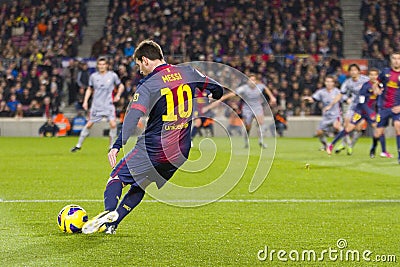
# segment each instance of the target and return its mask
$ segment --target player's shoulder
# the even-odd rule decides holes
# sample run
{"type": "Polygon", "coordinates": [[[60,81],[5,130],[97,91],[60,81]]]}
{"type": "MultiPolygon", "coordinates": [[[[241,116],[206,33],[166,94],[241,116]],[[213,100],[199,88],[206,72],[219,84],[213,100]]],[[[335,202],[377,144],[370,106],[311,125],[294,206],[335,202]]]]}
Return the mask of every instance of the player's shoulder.
{"type": "Polygon", "coordinates": [[[386,75],[390,74],[390,73],[392,69],[390,67],[386,67],[382,69],[381,74],[382,75],[386,75]]]}
{"type": "Polygon", "coordinates": [[[360,94],[364,94],[370,92],[368,91],[372,91],[371,88],[372,90],[372,86],[370,82],[368,81],[369,82],[365,82],[362,86],[360,90],[360,94]]]}
{"type": "Polygon", "coordinates": [[[97,71],[93,72],[90,76],[91,77],[95,77],[99,76],[99,72],[97,71]]]}

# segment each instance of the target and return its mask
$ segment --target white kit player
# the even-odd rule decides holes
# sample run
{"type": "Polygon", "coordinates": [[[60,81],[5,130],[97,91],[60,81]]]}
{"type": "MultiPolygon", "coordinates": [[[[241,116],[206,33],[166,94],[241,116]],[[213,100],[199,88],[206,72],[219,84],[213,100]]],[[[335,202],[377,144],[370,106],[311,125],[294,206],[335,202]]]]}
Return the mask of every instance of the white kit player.
{"type": "Polygon", "coordinates": [[[241,98],[243,103],[242,108],[242,117],[244,121],[247,133],[244,138],[245,138],[245,147],[248,148],[248,136],[250,132],[253,119],[255,118],[258,125],[257,130],[259,141],[259,145],[263,148],[267,148],[263,141],[263,137],[262,132],[264,121],[264,115],[263,104],[265,100],[263,94],[263,90],[269,97],[271,103],[276,103],[276,100],[269,89],[264,85],[258,82],[255,75],[251,74],[247,83],[237,88],[236,92],[231,92],[225,95],[219,100],[204,108],[203,111],[210,109],[214,107],[220,102],[230,98],[238,94],[241,98]]]}
{"type": "MultiPolygon", "coordinates": [[[[348,68],[348,72],[350,73],[350,78],[346,79],[341,86],[340,93],[334,100],[331,105],[335,104],[342,100],[342,99],[349,105],[344,117],[344,126],[345,128],[349,126],[354,115],[355,99],[364,83],[369,82],[369,77],[360,73],[360,67],[356,64],[350,64],[348,68]]],[[[363,123],[358,123],[356,130],[352,134],[352,139],[350,142],[348,134],[344,140],[347,146],[347,154],[350,155],[352,154],[352,149],[360,136],[361,136],[363,123]]],[[[342,144],[335,149],[335,153],[338,153],[346,147],[342,144]]]]}
{"type": "Polygon", "coordinates": [[[88,110],[88,101],[93,92],[93,95],[89,120],[81,132],[79,138],[77,145],[71,149],[71,153],[80,150],[85,138],[89,135],[89,131],[93,124],[101,121],[103,117],[108,119],[110,126],[110,147],[112,146],[117,136],[116,118],[114,102],[118,102],[124,90],[124,86],[115,72],[108,70],[108,63],[106,57],[100,57],[97,61],[97,72],[90,75],[89,82],[89,86],[86,90],[83,105],[84,110],[88,110]],[[113,99],[112,93],[117,85],[118,90],[113,99]]]}
{"type": "Polygon", "coordinates": [[[336,131],[342,131],[341,120],[341,113],[339,103],[332,104],[334,100],[340,94],[340,90],[335,87],[335,80],[333,76],[329,75],[325,77],[325,87],[318,90],[311,96],[306,96],[302,99],[311,103],[316,102],[322,103],[322,112],[323,110],[322,119],[316,133],[320,140],[323,145],[323,149],[325,150],[327,146],[327,142],[326,138],[328,133],[330,132],[332,128],[336,131]]]}

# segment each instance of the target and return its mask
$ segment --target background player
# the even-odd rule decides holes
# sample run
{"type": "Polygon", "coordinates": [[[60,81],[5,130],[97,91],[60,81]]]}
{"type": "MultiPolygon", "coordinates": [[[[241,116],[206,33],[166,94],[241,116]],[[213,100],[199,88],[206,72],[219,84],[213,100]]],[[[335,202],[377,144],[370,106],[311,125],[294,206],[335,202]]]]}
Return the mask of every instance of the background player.
{"type": "MultiPolygon", "coordinates": [[[[351,126],[351,122],[354,114],[355,105],[355,99],[364,83],[369,82],[369,77],[364,75],[360,73],[360,67],[356,64],[349,64],[348,71],[350,75],[350,78],[346,79],[341,86],[340,90],[341,94],[339,94],[330,105],[334,105],[343,99],[347,103],[343,105],[345,114],[344,119],[344,128],[351,126]]],[[[352,154],[352,149],[360,136],[362,135],[362,123],[359,123],[357,127],[352,136],[352,140],[346,135],[347,154],[350,155],[352,154]]],[[[337,148],[335,152],[338,153],[346,147],[343,144],[337,148]]]]}
{"type": "Polygon", "coordinates": [[[124,92],[124,86],[115,72],[108,70],[108,63],[106,57],[100,57],[97,61],[97,72],[90,75],[89,82],[89,86],[86,90],[83,105],[84,110],[88,110],[88,101],[93,92],[93,97],[90,112],[90,116],[88,121],[80,134],[78,142],[71,150],[72,153],[80,150],[85,138],[89,135],[89,131],[93,124],[100,121],[104,116],[108,119],[110,127],[110,149],[117,135],[117,129],[115,109],[113,102],[118,102],[122,93],[124,92]],[[119,88],[114,98],[112,94],[116,86],[119,88]]]}
{"type": "Polygon", "coordinates": [[[376,102],[378,96],[382,94],[383,89],[383,85],[378,82],[379,69],[373,68],[369,70],[369,81],[364,84],[358,94],[354,99],[352,107],[353,116],[350,122],[350,124],[346,125],[345,129],[341,131],[327,147],[327,153],[331,155],[334,145],[342,138],[353,131],[360,122],[365,119],[367,122],[375,127],[376,125],[376,114],[377,106],[376,102]]]}
{"type": "Polygon", "coordinates": [[[139,67],[140,71],[145,77],[140,81],[124,121],[123,129],[108,155],[110,165],[114,167],[104,193],[105,211],[86,223],[82,230],[86,234],[97,232],[100,227],[108,233],[114,233],[118,225],[125,216],[140,203],[145,193],[145,189],[150,183],[155,182],[158,188],[162,187],[173,175],[178,168],[186,161],[189,153],[191,140],[191,121],[196,87],[202,91],[209,90],[214,98],[219,99],[223,93],[222,87],[216,82],[189,66],[177,66],[166,64],[161,48],[155,41],[145,40],[139,44],[134,54],[134,59],[139,67]],[[116,158],[118,152],[134,131],[141,116],[148,112],[149,117],[145,132],[138,138],[135,146],[116,166],[116,158]],[[128,184],[132,186],[118,205],[119,198],[122,192],[122,188],[128,184]]]}
{"type": "MultiPolygon", "coordinates": [[[[191,136],[192,140],[198,134],[202,135],[200,130],[202,127],[205,128],[209,127],[210,133],[211,131],[211,136],[213,136],[213,120],[212,118],[216,115],[210,110],[206,111],[208,112],[203,112],[204,107],[205,107],[210,104],[209,103],[209,99],[207,95],[207,92],[197,89],[196,92],[196,96],[194,100],[194,104],[193,121],[193,126],[191,136]]],[[[193,147],[193,142],[192,145],[193,147]]]]}
{"type": "Polygon", "coordinates": [[[400,165],[400,50],[391,54],[390,58],[391,64],[391,68],[385,68],[380,74],[378,80],[384,85],[385,89],[381,97],[382,103],[379,104],[380,108],[377,121],[378,121],[377,127],[374,134],[374,139],[373,144],[371,148],[370,155],[375,154],[376,146],[378,139],[381,139],[382,151],[381,156],[390,158],[393,156],[386,151],[386,147],[384,135],[384,130],[389,124],[389,119],[392,118],[394,125],[396,136],[398,155],[398,162],[400,165]]]}
{"type": "Polygon", "coordinates": [[[257,133],[259,138],[258,142],[261,148],[267,148],[263,141],[262,129],[264,129],[264,112],[262,104],[265,100],[262,93],[264,91],[269,95],[271,103],[276,103],[276,100],[269,89],[264,85],[259,82],[254,74],[250,74],[249,79],[247,83],[237,88],[236,92],[231,92],[223,96],[220,100],[213,103],[203,109],[203,112],[205,112],[211,108],[215,107],[219,103],[237,95],[241,96],[242,102],[242,110],[241,114],[244,121],[245,126],[247,134],[244,136],[245,144],[245,148],[249,147],[248,146],[248,138],[251,128],[253,119],[255,118],[258,125],[257,129],[257,133]]]}
{"type": "Polygon", "coordinates": [[[302,99],[311,103],[315,102],[321,102],[323,106],[322,110],[323,112],[322,119],[317,130],[316,134],[319,138],[325,150],[327,149],[327,142],[326,137],[328,133],[332,127],[337,131],[342,131],[340,112],[340,108],[339,103],[332,104],[333,100],[340,94],[340,90],[335,87],[335,80],[333,76],[329,75],[325,77],[325,88],[319,89],[311,96],[306,96],[302,99]]]}

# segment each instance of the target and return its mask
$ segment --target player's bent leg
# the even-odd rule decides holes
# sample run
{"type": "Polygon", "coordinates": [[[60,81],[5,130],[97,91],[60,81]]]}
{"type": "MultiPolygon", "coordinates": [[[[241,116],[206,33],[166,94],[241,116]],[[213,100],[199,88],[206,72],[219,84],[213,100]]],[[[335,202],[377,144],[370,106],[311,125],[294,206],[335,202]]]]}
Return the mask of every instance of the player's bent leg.
{"type": "Polygon", "coordinates": [[[267,148],[266,144],[264,144],[263,135],[263,133],[264,117],[263,113],[256,116],[257,126],[257,132],[259,140],[258,141],[260,147],[263,148],[267,148]]]}
{"type": "Polygon", "coordinates": [[[375,158],[376,148],[377,144],[380,139],[380,138],[384,131],[384,128],[380,127],[379,127],[374,130],[372,145],[370,151],[370,158],[375,158]]]}
{"type": "Polygon", "coordinates": [[[113,230],[115,231],[121,221],[142,201],[146,191],[136,184],[133,184],[129,190],[124,196],[117,208],[116,211],[118,214],[118,219],[113,222],[109,224],[108,225],[108,226],[112,226],[113,230]]]}
{"type": "Polygon", "coordinates": [[[120,180],[118,176],[113,177],[115,178],[111,177],[108,181],[104,193],[104,203],[105,211],[111,211],[116,209],[122,193],[122,190],[124,186],[123,182],[120,180]]]}
{"type": "MultiPolygon", "coordinates": [[[[351,139],[349,134],[343,138],[342,143],[336,150],[335,153],[339,153],[347,147],[348,147],[351,142],[351,139]]],[[[352,124],[351,121],[353,116],[353,112],[350,113],[345,116],[344,121],[344,126],[345,128],[352,124]]],[[[349,110],[348,112],[350,112],[349,110]]],[[[350,133],[349,131],[348,133],[350,133]]]]}
{"type": "Polygon", "coordinates": [[[347,127],[338,134],[335,137],[331,144],[328,145],[326,150],[328,154],[329,155],[333,154],[332,153],[333,148],[337,142],[341,140],[342,138],[347,136],[348,134],[354,130],[355,126],[354,124],[349,124],[347,127]]]}
{"type": "Polygon", "coordinates": [[[394,124],[396,135],[396,140],[398,155],[398,162],[400,165],[400,116],[399,114],[396,114],[395,118],[394,116],[394,124]]]}
{"type": "Polygon", "coordinates": [[[316,135],[319,139],[323,146],[323,147],[320,148],[320,150],[325,151],[327,147],[327,145],[326,132],[321,129],[318,129],[316,133],[316,135]]]}
{"type": "Polygon", "coordinates": [[[75,152],[81,149],[81,147],[86,137],[89,135],[90,131],[89,131],[91,127],[92,127],[94,123],[90,121],[89,121],[82,130],[80,134],[78,142],[76,146],[71,149],[71,152],[75,152]]]}

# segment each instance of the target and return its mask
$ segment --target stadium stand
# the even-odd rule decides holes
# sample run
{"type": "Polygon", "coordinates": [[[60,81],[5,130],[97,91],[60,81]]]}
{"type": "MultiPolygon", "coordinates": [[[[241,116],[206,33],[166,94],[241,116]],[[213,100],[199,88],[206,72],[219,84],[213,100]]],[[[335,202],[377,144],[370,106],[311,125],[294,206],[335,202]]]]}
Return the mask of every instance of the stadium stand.
{"type": "Polygon", "coordinates": [[[184,1],[180,0],[162,1],[141,1],[111,0],[109,4],[109,16],[105,19],[104,36],[93,45],[92,55],[109,54],[114,58],[114,70],[118,72],[118,67],[121,63],[129,69],[132,65],[128,56],[134,49],[134,44],[150,37],[161,44],[170,63],[177,63],[185,61],[204,60],[219,62],[229,65],[247,74],[251,72],[256,73],[263,82],[268,84],[281,104],[285,102],[284,109],[289,105],[289,113],[296,115],[314,113],[308,106],[297,103],[300,95],[314,91],[327,74],[335,74],[340,66],[339,59],[343,57],[343,25],[341,16],[340,1],[300,1],[296,0],[282,1],[242,1],[238,3],[225,0],[214,1],[206,6],[203,1],[184,1]],[[297,87],[293,93],[292,86],[297,87]]]}
{"type": "Polygon", "coordinates": [[[400,22],[399,18],[400,6],[400,2],[395,0],[369,1],[363,0],[360,9],[360,17],[364,22],[365,27],[364,30],[364,39],[365,43],[362,49],[363,53],[363,57],[368,58],[375,59],[375,67],[387,66],[390,53],[396,50],[400,50],[400,22]]]}
{"type": "Polygon", "coordinates": [[[61,75],[61,61],[63,57],[76,57],[78,46],[82,36],[81,26],[85,24],[86,10],[85,0],[54,1],[28,1],[20,0],[18,1],[3,1],[0,8],[1,37],[0,42],[1,51],[0,78],[0,115],[24,117],[35,116],[50,116],[56,114],[60,108],[63,89],[63,79],[61,75]]]}

